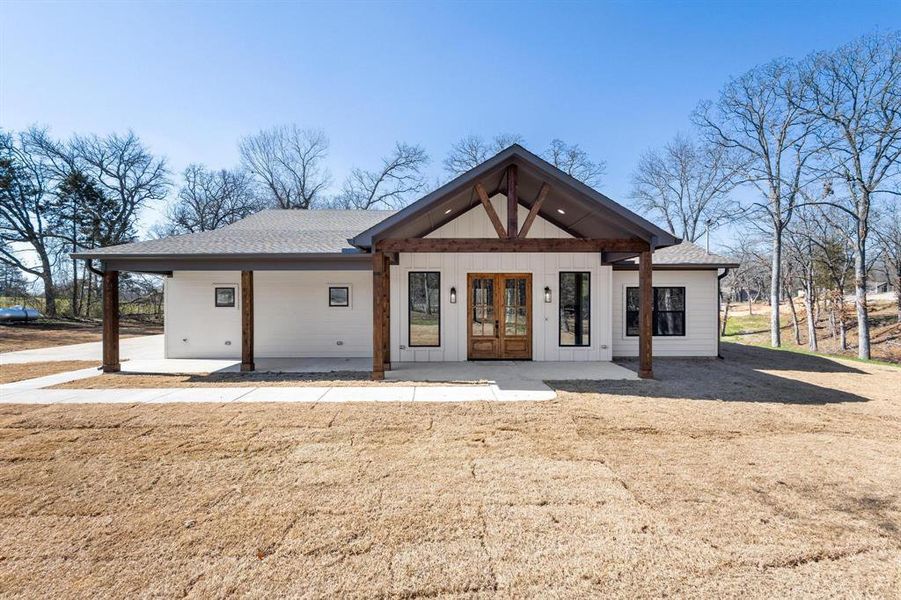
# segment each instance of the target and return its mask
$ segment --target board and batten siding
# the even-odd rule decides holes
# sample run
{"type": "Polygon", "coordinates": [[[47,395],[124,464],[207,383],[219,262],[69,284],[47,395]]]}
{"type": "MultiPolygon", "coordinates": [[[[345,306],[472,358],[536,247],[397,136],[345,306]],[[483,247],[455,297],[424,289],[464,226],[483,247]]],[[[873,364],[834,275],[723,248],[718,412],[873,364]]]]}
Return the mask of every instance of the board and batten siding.
{"type": "MultiPolygon", "coordinates": [[[[717,270],[667,271],[654,270],[652,284],[656,287],[685,287],[686,292],[685,307],[685,336],[654,336],[653,341],[653,356],[696,356],[717,357],[718,316],[717,293],[717,270]]],[[[638,355],[638,336],[625,336],[625,309],[626,287],[638,287],[638,271],[613,271],[612,282],[612,305],[613,357],[632,357],[638,355]]]]}
{"type": "MultiPolygon", "coordinates": [[[[372,273],[367,271],[259,271],[254,273],[255,353],[257,357],[369,357],[372,353],[372,273]],[[350,307],[329,307],[327,290],[331,286],[346,286],[350,288],[350,307]]],[[[166,358],[241,358],[240,272],[177,272],[165,280],[165,334],[166,358]],[[233,286],[238,290],[235,308],[214,307],[214,288],[218,286],[233,286]]]]}
{"type": "MultiPolygon", "coordinates": [[[[601,265],[600,254],[594,253],[400,253],[398,265],[391,267],[391,360],[400,362],[467,361],[468,322],[467,305],[467,274],[472,273],[532,273],[532,359],[538,361],[579,361],[610,360],[612,355],[610,322],[611,308],[609,300],[612,281],[612,269],[601,265]],[[410,271],[438,271],[441,275],[441,311],[440,328],[441,346],[432,348],[413,348],[409,346],[408,280],[410,271]],[[559,275],[561,271],[586,271],[591,273],[591,304],[590,345],[586,347],[560,347],[558,335],[559,307],[559,275]],[[547,285],[552,291],[552,303],[544,303],[544,290],[547,285]],[[451,287],[456,288],[457,302],[453,305],[449,301],[451,287]]],[[[432,238],[495,238],[497,234],[484,209],[479,205],[426,236],[432,238]]],[[[530,229],[528,238],[566,238],[570,235],[538,216],[530,229]]],[[[506,196],[496,195],[490,199],[502,222],[506,223],[506,196]]],[[[517,218],[521,226],[529,211],[520,205],[517,218]]]]}

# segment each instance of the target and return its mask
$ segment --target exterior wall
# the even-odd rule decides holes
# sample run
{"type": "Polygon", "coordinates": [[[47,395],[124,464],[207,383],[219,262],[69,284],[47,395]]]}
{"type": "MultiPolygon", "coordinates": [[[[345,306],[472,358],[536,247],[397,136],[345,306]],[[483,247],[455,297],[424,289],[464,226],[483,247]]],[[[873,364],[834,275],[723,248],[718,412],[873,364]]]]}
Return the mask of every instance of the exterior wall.
{"type": "MultiPolygon", "coordinates": [[[[718,321],[717,290],[717,270],[675,271],[654,270],[653,275],[653,286],[677,286],[686,288],[685,325],[686,336],[653,337],[653,356],[698,356],[715,357],[717,353],[718,321]]],[[[612,271],[612,336],[613,356],[638,356],[638,336],[626,337],[625,332],[625,304],[626,288],[638,286],[638,271],[612,271]]]]}
{"type": "MultiPolygon", "coordinates": [[[[370,271],[260,271],[254,273],[255,353],[256,357],[371,357],[372,331],[372,275],[370,271]],[[350,307],[328,307],[328,289],[330,285],[347,285],[350,289],[350,307]]],[[[177,272],[165,281],[165,345],[167,358],[241,358],[240,272],[177,272]],[[214,304],[214,288],[220,285],[234,285],[238,290],[235,308],[217,308],[214,304]]]]}
{"type": "MultiPolygon", "coordinates": [[[[532,359],[540,361],[571,361],[610,360],[612,355],[610,322],[611,308],[609,300],[612,281],[612,268],[600,265],[600,255],[591,253],[402,253],[399,257],[399,264],[391,267],[391,361],[467,361],[467,273],[532,273],[532,359]],[[441,272],[441,346],[436,348],[410,348],[408,328],[408,274],[412,269],[441,272]],[[560,347],[558,342],[559,298],[559,271],[587,271],[591,273],[591,319],[590,346],[576,348],[560,347]],[[552,291],[552,303],[544,303],[544,289],[547,285],[552,291]],[[451,286],[457,289],[457,303],[450,304],[449,299],[451,286]]],[[[430,234],[429,238],[493,238],[497,235],[484,209],[479,205],[430,234]]],[[[566,238],[570,235],[538,216],[530,229],[528,238],[566,238]]],[[[490,199],[502,222],[506,224],[506,196],[499,194],[490,199]]],[[[518,219],[520,227],[528,214],[528,210],[520,205],[518,219]]]]}
{"type": "Polygon", "coordinates": [[[532,359],[538,361],[583,361],[610,360],[612,356],[611,306],[609,301],[612,282],[612,268],[600,265],[600,255],[591,253],[401,253],[398,265],[391,267],[391,361],[467,361],[467,273],[532,273],[532,359]],[[409,348],[408,309],[408,274],[412,269],[441,272],[441,311],[440,328],[441,346],[436,348],[409,348]],[[587,271],[591,273],[591,318],[590,347],[560,347],[558,343],[559,297],[559,271],[587,271]],[[544,286],[552,289],[552,303],[544,303],[544,286]],[[456,287],[457,303],[449,303],[450,287],[456,287]]]}
{"type": "MultiPolygon", "coordinates": [[[[484,208],[479,204],[459,217],[442,226],[427,236],[427,238],[496,238],[497,234],[484,208]]],[[[529,231],[528,238],[570,238],[570,235],[541,217],[537,217],[529,231]]],[[[491,203],[505,228],[506,226],[506,207],[507,199],[505,195],[497,194],[491,198],[491,203]]],[[[525,207],[519,205],[518,216],[518,222],[521,227],[529,212],[525,207]]]]}

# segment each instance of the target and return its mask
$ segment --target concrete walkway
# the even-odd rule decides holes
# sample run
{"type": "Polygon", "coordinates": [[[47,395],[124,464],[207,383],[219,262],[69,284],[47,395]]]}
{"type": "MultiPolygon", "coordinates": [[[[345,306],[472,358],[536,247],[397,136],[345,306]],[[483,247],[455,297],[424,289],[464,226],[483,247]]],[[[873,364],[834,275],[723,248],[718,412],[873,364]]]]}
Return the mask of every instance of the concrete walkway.
{"type": "Polygon", "coordinates": [[[395,386],[373,387],[354,386],[344,387],[224,387],[137,389],[37,389],[0,387],[0,404],[119,403],[131,404],[144,403],[218,403],[241,402],[453,402],[488,401],[537,401],[553,399],[556,395],[552,390],[540,391],[519,391],[501,390],[495,385],[482,384],[461,386],[395,386]]]}
{"type": "MultiPolygon", "coordinates": [[[[544,381],[583,380],[636,380],[636,372],[610,362],[530,362],[494,361],[490,362],[424,363],[395,363],[386,376],[387,381],[412,382],[409,386],[268,387],[214,387],[147,389],[79,389],[51,390],[46,388],[99,375],[97,368],[83,369],[0,385],[0,403],[130,403],[153,402],[323,402],[384,401],[413,402],[482,401],[536,401],[553,399],[557,395],[544,381]],[[460,383],[447,386],[419,386],[416,382],[460,383]]],[[[163,335],[122,339],[121,344],[122,370],[127,373],[206,373],[239,371],[239,361],[229,359],[217,360],[163,359],[163,335]]],[[[258,370],[289,373],[367,372],[371,367],[371,358],[261,358],[256,361],[258,370]]],[[[72,360],[101,360],[101,344],[96,342],[0,354],[0,364],[72,360]]]]}

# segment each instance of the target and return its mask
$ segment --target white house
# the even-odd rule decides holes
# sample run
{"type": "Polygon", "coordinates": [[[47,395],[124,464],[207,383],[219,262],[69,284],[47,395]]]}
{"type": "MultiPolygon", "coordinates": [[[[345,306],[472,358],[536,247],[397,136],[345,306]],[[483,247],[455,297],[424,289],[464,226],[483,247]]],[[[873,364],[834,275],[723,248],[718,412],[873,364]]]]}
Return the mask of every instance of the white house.
{"type": "Polygon", "coordinates": [[[491,360],[608,361],[617,356],[640,356],[640,375],[651,376],[651,356],[716,356],[718,352],[718,277],[735,263],[680,240],[515,144],[400,211],[306,210],[266,210],[222,229],[81,252],[75,257],[100,261],[105,287],[104,370],[118,371],[118,271],[165,273],[165,350],[167,358],[241,358],[243,370],[254,370],[254,357],[373,357],[373,378],[381,378],[392,362],[491,360]]]}

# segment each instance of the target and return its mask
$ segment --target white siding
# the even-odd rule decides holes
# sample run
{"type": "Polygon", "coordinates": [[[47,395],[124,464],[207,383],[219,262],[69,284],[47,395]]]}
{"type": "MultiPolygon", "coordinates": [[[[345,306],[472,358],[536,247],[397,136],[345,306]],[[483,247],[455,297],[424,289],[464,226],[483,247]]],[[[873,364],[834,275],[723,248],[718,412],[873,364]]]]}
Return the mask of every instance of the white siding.
{"type": "MultiPolygon", "coordinates": [[[[680,286],[686,289],[685,337],[653,337],[653,356],[717,356],[718,314],[716,288],[717,270],[679,271],[653,271],[653,286],[680,286]]],[[[638,271],[614,271],[612,279],[613,309],[613,356],[638,356],[638,337],[625,336],[625,289],[638,285],[638,271]]]]}
{"type": "MultiPolygon", "coordinates": [[[[465,213],[434,231],[426,237],[431,238],[496,238],[497,234],[484,208],[479,204],[465,213]]],[[[565,232],[541,217],[537,217],[529,231],[528,238],[567,238],[572,237],[565,232]]],[[[506,229],[506,207],[507,199],[505,195],[497,194],[491,198],[491,203],[506,229]]],[[[525,207],[519,205],[518,216],[518,222],[521,227],[529,212],[525,207]]]]}
{"type": "Polygon", "coordinates": [[[532,301],[533,361],[568,361],[611,360],[610,293],[612,269],[601,265],[599,255],[593,253],[401,253],[398,266],[391,267],[391,343],[392,360],[407,361],[467,361],[467,273],[532,273],[532,301]],[[409,348],[408,325],[408,272],[421,270],[441,272],[441,346],[436,348],[409,348]],[[590,346],[576,348],[560,347],[558,343],[559,271],[586,271],[591,273],[591,317],[590,346]],[[544,303],[544,286],[552,289],[552,303],[544,303]],[[450,304],[449,299],[451,286],[457,289],[457,303],[450,304]]]}
{"type": "Polygon", "coordinates": [[[241,358],[240,272],[217,271],[213,272],[175,272],[172,277],[166,278],[164,286],[165,310],[165,353],[167,358],[241,358]],[[218,286],[234,286],[236,290],[236,307],[216,308],[214,300],[214,289],[218,286]]]}
{"type": "MultiPolygon", "coordinates": [[[[255,353],[256,357],[371,357],[372,325],[372,276],[370,271],[262,271],[254,273],[255,353]],[[350,286],[351,307],[328,307],[328,289],[329,285],[350,286]]],[[[240,294],[240,272],[176,272],[166,283],[166,356],[170,358],[240,358],[241,339],[240,294]],[[239,290],[235,308],[215,308],[213,290],[218,285],[233,285],[239,290]]]]}

